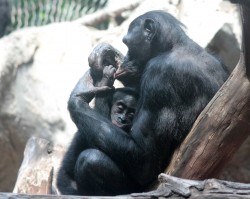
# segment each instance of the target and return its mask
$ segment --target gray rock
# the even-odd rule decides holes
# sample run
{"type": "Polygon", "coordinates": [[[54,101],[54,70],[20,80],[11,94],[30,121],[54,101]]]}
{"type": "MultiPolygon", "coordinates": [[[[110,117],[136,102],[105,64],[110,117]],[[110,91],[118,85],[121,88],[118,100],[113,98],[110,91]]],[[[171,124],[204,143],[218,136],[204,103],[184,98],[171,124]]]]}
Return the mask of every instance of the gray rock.
{"type": "Polygon", "coordinates": [[[228,68],[228,69],[231,73],[232,71],[237,64],[239,60],[240,55],[240,51],[239,44],[234,33],[230,24],[224,24],[224,26],[218,31],[210,42],[207,47],[208,50],[220,57],[228,68]]]}
{"type": "Polygon", "coordinates": [[[1,170],[0,175],[0,191],[11,191],[16,179],[17,171],[21,163],[24,147],[26,142],[31,136],[35,136],[43,138],[62,144],[68,143],[76,129],[69,116],[67,109],[67,100],[72,89],[78,80],[88,68],[87,58],[92,49],[92,38],[90,32],[86,27],[71,23],[61,23],[38,28],[25,29],[13,33],[8,36],[4,37],[0,40],[0,126],[0,154],[1,158],[0,165],[1,170]]]}

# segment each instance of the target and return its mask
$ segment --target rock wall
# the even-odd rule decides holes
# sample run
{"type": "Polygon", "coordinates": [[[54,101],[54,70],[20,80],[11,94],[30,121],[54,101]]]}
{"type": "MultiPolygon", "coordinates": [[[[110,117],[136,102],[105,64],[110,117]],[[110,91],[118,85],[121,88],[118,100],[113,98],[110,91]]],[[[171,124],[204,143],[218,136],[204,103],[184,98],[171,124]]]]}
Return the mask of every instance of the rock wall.
{"type": "Polygon", "coordinates": [[[11,191],[10,187],[13,187],[18,169],[20,165],[25,144],[29,137],[34,136],[45,138],[63,144],[68,143],[76,129],[74,125],[71,121],[67,109],[67,100],[72,89],[80,77],[88,68],[87,58],[92,49],[92,38],[89,30],[83,26],[72,24],[74,23],[64,23],[49,25],[44,27],[27,29],[18,31],[0,40],[0,94],[0,150],[1,155],[0,168],[0,191],[11,191]]]}

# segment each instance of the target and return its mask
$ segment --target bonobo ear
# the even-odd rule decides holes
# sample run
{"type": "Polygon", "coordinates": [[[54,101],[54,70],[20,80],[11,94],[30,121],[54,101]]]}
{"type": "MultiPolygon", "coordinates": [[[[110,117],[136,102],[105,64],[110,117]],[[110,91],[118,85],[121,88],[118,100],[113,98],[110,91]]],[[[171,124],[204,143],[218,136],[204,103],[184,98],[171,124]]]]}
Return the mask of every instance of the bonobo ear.
{"type": "Polygon", "coordinates": [[[152,40],[154,37],[157,31],[157,25],[155,21],[153,19],[147,18],[146,20],[145,18],[144,25],[144,31],[145,31],[147,35],[147,39],[150,41],[152,41],[152,40]]]}

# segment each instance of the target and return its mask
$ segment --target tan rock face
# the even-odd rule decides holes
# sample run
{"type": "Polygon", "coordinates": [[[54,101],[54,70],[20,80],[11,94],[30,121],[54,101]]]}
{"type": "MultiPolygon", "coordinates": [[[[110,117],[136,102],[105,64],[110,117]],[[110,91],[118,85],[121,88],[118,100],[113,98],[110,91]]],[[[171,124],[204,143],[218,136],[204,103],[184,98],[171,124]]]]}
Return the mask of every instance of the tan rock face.
{"type": "Polygon", "coordinates": [[[72,88],[88,68],[87,58],[92,49],[91,36],[88,29],[82,26],[71,23],[61,23],[38,28],[34,28],[18,31],[0,40],[0,94],[0,154],[1,158],[0,167],[0,191],[11,191],[16,179],[16,175],[22,159],[24,147],[26,142],[29,137],[34,136],[43,137],[61,144],[69,143],[71,137],[76,130],[74,125],[71,121],[67,109],[67,101],[72,88]]]}

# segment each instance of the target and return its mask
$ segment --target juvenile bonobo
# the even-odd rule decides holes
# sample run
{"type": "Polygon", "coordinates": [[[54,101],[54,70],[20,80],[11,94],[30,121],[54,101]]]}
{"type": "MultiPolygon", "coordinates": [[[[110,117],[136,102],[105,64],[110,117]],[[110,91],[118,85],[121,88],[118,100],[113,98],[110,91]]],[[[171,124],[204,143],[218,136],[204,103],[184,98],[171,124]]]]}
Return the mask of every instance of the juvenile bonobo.
{"type": "MultiPolygon", "coordinates": [[[[92,70],[98,68],[103,71],[99,71],[101,75],[97,78],[95,72],[89,73],[88,70],[78,82],[70,96],[69,103],[73,98],[81,107],[81,104],[87,104],[91,101],[95,93],[95,111],[102,115],[106,119],[110,120],[113,124],[122,129],[129,134],[135,112],[137,103],[139,97],[137,92],[132,88],[107,89],[106,87],[112,87],[114,80],[114,74],[116,70],[112,65],[106,66],[102,66],[105,64],[111,64],[108,62],[104,63],[99,60],[104,60],[104,57],[98,57],[101,56],[107,56],[102,52],[106,49],[107,45],[101,48],[97,46],[89,56],[93,56],[100,61],[92,66],[92,70]],[[88,84],[90,82],[94,82],[95,81],[97,86],[88,84]]],[[[77,165],[84,160],[82,158],[88,151],[89,145],[85,143],[86,138],[78,131],[75,135],[71,144],[65,155],[61,166],[58,173],[57,184],[58,189],[62,194],[75,195],[88,194],[88,192],[82,192],[77,188],[87,181],[87,180],[80,178],[83,176],[79,174],[79,178],[74,174],[76,169],[77,173],[81,172],[77,165]]],[[[107,161],[104,155],[102,164],[111,166],[109,159],[107,161]]],[[[108,174],[104,174],[108,179],[108,174]]],[[[93,119],[95,116],[93,112],[93,119]]],[[[102,165],[100,165],[101,170],[102,165]]]]}
{"type": "Polygon", "coordinates": [[[113,89],[114,77],[114,73],[121,63],[124,57],[119,51],[109,44],[105,43],[99,43],[93,50],[89,55],[88,60],[90,68],[84,75],[80,80],[80,81],[77,85],[78,88],[71,94],[73,94],[78,91],[77,95],[82,95],[85,99],[86,102],[90,102],[91,98],[92,100],[95,95],[95,103],[94,107],[99,113],[106,117],[110,117],[110,108],[107,104],[108,100],[107,96],[110,96],[107,91],[113,89]]]}
{"type": "Polygon", "coordinates": [[[198,115],[211,99],[227,78],[228,74],[221,62],[208,53],[185,34],[179,21],[171,15],[162,11],[150,11],[136,18],[129,26],[128,33],[124,36],[123,41],[128,46],[128,51],[123,63],[116,72],[116,78],[126,82],[127,77],[138,83],[140,89],[138,105],[130,133],[126,133],[121,129],[117,127],[90,108],[85,103],[80,107],[75,98],[69,102],[68,107],[72,119],[77,126],[82,137],[86,137],[85,142],[88,147],[88,152],[81,157],[85,160],[77,164],[78,171],[74,173],[77,178],[84,179],[84,184],[79,184],[78,189],[85,195],[111,195],[135,192],[140,192],[157,179],[158,174],[164,171],[174,151],[180,144],[190,130],[198,115]],[[105,158],[106,164],[102,164],[105,158]]]}
{"type": "Polygon", "coordinates": [[[123,59],[123,55],[116,49],[109,44],[105,43],[99,43],[93,50],[90,54],[88,58],[88,61],[90,68],[79,81],[83,83],[82,84],[80,83],[76,85],[80,87],[70,94],[75,94],[75,92],[81,92],[80,95],[82,94],[86,99],[88,101],[92,99],[98,91],[99,94],[100,92],[110,90],[113,85],[114,81],[114,79],[109,73],[113,74],[121,63],[123,59]]]}

